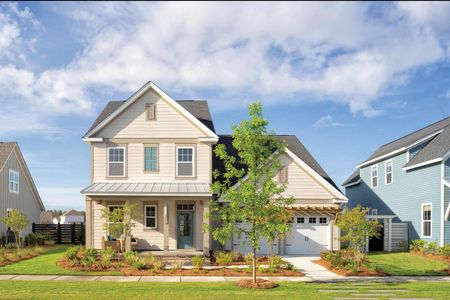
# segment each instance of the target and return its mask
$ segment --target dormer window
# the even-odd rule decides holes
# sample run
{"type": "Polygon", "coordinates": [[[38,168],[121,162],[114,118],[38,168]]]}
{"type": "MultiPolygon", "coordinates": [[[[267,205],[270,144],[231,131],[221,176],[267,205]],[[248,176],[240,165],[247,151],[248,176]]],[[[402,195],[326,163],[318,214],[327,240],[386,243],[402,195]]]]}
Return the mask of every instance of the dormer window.
{"type": "Polygon", "coordinates": [[[146,112],[147,120],[156,120],[156,104],[154,103],[148,103],[146,106],[146,112]]]}

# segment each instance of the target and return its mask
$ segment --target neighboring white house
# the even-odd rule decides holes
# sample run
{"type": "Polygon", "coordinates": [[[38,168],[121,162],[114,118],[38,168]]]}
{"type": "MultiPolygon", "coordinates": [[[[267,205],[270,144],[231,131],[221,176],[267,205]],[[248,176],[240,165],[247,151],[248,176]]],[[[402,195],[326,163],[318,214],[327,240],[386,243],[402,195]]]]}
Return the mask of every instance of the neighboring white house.
{"type": "Polygon", "coordinates": [[[73,209],[66,212],[60,216],[58,217],[53,218],[53,223],[56,224],[60,223],[61,224],[85,223],[85,213],[81,211],[73,210],[73,209]]]}

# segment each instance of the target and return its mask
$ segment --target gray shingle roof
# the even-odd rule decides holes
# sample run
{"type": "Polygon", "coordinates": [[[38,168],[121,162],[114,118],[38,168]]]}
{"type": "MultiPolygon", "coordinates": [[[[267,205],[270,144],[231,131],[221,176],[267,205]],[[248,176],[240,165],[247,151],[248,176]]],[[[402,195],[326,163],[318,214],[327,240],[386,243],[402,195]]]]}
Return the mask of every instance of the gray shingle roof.
{"type": "Polygon", "coordinates": [[[0,169],[2,168],[13,149],[17,143],[15,142],[0,142],[0,169]]]}
{"type": "MultiPolygon", "coordinates": [[[[277,135],[276,137],[282,140],[287,144],[287,148],[291,151],[310,167],[323,178],[337,189],[339,190],[336,185],[326,172],[314,158],[311,154],[305,147],[298,139],[295,135],[277,135]]],[[[236,157],[237,156],[237,152],[232,145],[232,137],[229,135],[219,135],[219,140],[217,144],[224,144],[226,147],[229,154],[236,157]]],[[[224,172],[224,166],[222,161],[213,153],[213,170],[217,169],[224,172]]]]}
{"type": "MultiPolygon", "coordinates": [[[[176,102],[189,112],[212,131],[215,132],[214,126],[207,101],[201,100],[176,100],[176,102]]],[[[101,112],[92,125],[86,134],[96,127],[99,124],[121,106],[121,105],[127,101],[110,101],[101,112]]]]}
{"type": "Polygon", "coordinates": [[[342,184],[342,186],[344,186],[358,182],[359,179],[360,181],[360,173],[359,169],[357,169],[350,175],[348,179],[345,180],[342,184]]]}

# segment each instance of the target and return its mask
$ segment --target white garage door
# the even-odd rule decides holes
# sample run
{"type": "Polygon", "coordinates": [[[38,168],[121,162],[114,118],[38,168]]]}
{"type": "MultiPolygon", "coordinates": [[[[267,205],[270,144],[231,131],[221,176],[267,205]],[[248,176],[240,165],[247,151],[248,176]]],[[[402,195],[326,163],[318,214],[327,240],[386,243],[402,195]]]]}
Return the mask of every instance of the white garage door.
{"type": "Polygon", "coordinates": [[[328,250],[330,237],[329,218],[322,216],[305,216],[299,215],[294,217],[294,218],[290,234],[287,237],[285,241],[285,253],[288,255],[318,255],[323,251],[328,250]]]}
{"type": "MultiPolygon", "coordinates": [[[[252,252],[251,247],[249,242],[243,243],[244,239],[245,241],[245,236],[241,234],[241,239],[237,238],[237,236],[233,237],[233,250],[241,253],[245,255],[245,254],[250,253],[252,252]]],[[[261,237],[260,240],[260,246],[261,244],[260,250],[257,251],[257,255],[269,255],[269,245],[265,238],[261,237]]],[[[275,241],[272,244],[272,254],[278,254],[278,243],[279,242],[275,241]]],[[[243,226],[239,224],[238,224],[235,226],[243,226]]]]}

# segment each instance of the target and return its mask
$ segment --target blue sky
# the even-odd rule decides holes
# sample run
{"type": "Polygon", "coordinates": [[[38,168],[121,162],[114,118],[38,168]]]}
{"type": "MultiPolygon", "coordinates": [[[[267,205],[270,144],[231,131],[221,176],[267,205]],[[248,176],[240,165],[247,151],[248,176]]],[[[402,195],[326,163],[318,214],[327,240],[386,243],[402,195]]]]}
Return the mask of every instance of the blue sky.
{"type": "Polygon", "coordinates": [[[0,6],[0,141],[18,141],[46,206],[50,208],[83,208],[83,198],[78,192],[89,184],[89,151],[80,139],[107,101],[125,99],[147,81],[152,80],[175,99],[205,99],[209,101],[217,132],[229,134],[231,125],[245,117],[246,103],[261,99],[272,128],[279,134],[296,134],[338,185],[354,170],[354,166],[369,156],[378,146],[450,115],[450,6],[446,3],[147,3],[68,3],[2,2],[0,6]]]}

